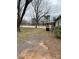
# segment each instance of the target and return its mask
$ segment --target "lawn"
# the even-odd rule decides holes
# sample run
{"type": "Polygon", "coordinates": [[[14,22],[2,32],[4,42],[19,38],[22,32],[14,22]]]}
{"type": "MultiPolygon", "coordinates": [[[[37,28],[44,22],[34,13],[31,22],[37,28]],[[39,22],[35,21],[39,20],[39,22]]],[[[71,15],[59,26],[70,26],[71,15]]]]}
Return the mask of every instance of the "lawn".
{"type": "Polygon", "coordinates": [[[38,28],[40,29],[36,28],[38,29],[34,28],[25,28],[21,27],[21,32],[17,32],[17,42],[26,40],[29,36],[34,35],[43,35],[41,34],[46,35],[48,32],[47,33],[45,29],[42,29],[38,28]]]}

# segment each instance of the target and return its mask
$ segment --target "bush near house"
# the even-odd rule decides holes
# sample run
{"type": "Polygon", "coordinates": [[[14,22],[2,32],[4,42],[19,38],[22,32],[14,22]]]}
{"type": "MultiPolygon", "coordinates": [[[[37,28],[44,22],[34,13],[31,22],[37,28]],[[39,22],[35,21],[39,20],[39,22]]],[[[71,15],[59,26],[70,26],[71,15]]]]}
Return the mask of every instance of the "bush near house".
{"type": "Polygon", "coordinates": [[[54,36],[57,38],[61,39],[61,26],[58,26],[54,28],[54,36]]]}

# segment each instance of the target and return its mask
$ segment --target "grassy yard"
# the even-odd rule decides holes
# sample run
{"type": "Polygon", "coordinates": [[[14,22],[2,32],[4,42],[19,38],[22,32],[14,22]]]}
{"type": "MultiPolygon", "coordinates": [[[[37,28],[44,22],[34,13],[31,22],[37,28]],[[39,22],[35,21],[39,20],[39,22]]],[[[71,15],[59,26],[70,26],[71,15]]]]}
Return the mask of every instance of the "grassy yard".
{"type": "Polygon", "coordinates": [[[43,35],[41,34],[46,35],[48,32],[45,31],[45,29],[42,29],[38,28],[40,29],[36,28],[38,29],[34,28],[25,28],[21,27],[21,32],[17,32],[17,41],[20,42],[18,41],[23,41],[27,39],[29,36],[34,35],[43,35]]]}

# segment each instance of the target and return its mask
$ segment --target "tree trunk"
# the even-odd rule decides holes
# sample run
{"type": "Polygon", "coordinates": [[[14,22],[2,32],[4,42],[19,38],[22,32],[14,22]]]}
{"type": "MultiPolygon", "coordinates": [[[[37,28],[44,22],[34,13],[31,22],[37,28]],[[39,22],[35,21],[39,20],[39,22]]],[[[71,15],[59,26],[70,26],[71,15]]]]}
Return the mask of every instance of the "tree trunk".
{"type": "Polygon", "coordinates": [[[19,0],[18,9],[18,14],[17,25],[17,31],[21,32],[20,31],[20,26],[24,15],[26,11],[26,9],[28,5],[32,0],[31,1],[27,0],[26,0],[24,9],[21,17],[20,16],[20,1],[22,0],[19,0]]]}
{"type": "Polygon", "coordinates": [[[17,20],[17,31],[20,32],[20,22],[19,21],[21,20],[17,20]]]}
{"type": "Polygon", "coordinates": [[[17,5],[18,10],[17,17],[18,15],[17,22],[17,31],[21,32],[20,31],[20,4],[21,0],[18,0],[18,7],[17,5]]]}
{"type": "Polygon", "coordinates": [[[20,32],[22,32],[20,30],[20,26],[17,26],[17,31],[20,32]]]}
{"type": "Polygon", "coordinates": [[[35,28],[37,28],[38,24],[36,22],[35,28]]]}
{"type": "Polygon", "coordinates": [[[38,24],[38,12],[36,15],[36,21],[35,28],[37,28],[38,24]]]}

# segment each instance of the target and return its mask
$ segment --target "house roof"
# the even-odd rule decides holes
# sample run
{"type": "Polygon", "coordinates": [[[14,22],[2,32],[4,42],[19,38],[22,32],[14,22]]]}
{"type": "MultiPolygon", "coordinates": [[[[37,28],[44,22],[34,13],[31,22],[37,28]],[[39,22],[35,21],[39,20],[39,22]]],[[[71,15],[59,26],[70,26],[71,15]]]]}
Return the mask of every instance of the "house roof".
{"type": "Polygon", "coordinates": [[[60,15],[54,20],[55,22],[60,19],[61,19],[61,15],[60,15]]]}
{"type": "Polygon", "coordinates": [[[61,19],[61,15],[59,15],[55,20],[54,18],[54,22],[55,22],[60,19],[61,19]]]}

